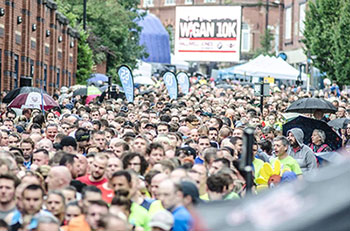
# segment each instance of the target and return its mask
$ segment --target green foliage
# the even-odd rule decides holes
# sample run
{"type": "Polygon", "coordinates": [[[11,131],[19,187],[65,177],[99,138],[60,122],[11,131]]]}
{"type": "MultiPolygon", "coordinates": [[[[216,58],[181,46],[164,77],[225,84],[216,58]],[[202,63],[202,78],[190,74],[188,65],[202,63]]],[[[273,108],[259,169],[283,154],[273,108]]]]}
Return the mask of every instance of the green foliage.
{"type": "Polygon", "coordinates": [[[76,74],[77,78],[76,83],[79,84],[85,84],[87,80],[92,72],[93,62],[93,54],[92,50],[89,46],[88,41],[89,34],[84,31],[79,23],[79,19],[78,14],[79,11],[82,6],[74,6],[70,4],[68,0],[57,0],[58,10],[66,16],[69,20],[71,27],[75,29],[79,32],[80,36],[78,43],[77,71],[76,74]]]}
{"type": "Polygon", "coordinates": [[[260,36],[260,42],[261,48],[257,49],[254,56],[255,57],[259,56],[261,54],[271,56],[276,54],[274,53],[276,52],[272,51],[272,42],[274,39],[273,33],[272,33],[270,29],[266,29],[264,34],[260,36]]]}
{"type": "MultiPolygon", "coordinates": [[[[87,40],[90,48],[92,49],[93,59],[95,64],[105,61],[107,62],[107,74],[111,76],[115,79],[117,77],[116,70],[119,65],[124,64],[128,65],[132,68],[136,67],[137,60],[142,58],[145,54],[144,47],[139,45],[139,36],[142,28],[137,25],[137,20],[141,20],[143,15],[136,10],[140,0],[87,0],[87,24],[88,36],[87,40]]],[[[73,0],[59,0],[60,4],[66,7],[66,12],[70,12],[75,18],[77,25],[81,25],[83,20],[83,0],[79,1],[73,0]]],[[[81,50],[86,51],[87,47],[81,50]]]]}
{"type": "Polygon", "coordinates": [[[93,54],[92,51],[87,42],[88,35],[85,31],[81,30],[80,31],[80,40],[78,44],[78,52],[77,73],[76,72],[77,79],[77,84],[86,84],[86,80],[90,77],[90,75],[92,72],[93,62],[92,58],[93,54]]]}
{"type": "Polygon", "coordinates": [[[171,53],[174,53],[174,30],[172,26],[167,26],[166,29],[169,35],[169,39],[170,45],[171,53]]]}
{"type": "Polygon", "coordinates": [[[335,74],[338,82],[342,85],[350,85],[350,64],[349,60],[350,54],[350,2],[347,0],[342,1],[342,7],[340,11],[339,22],[336,28],[335,35],[334,34],[335,40],[335,74]]]}
{"type": "Polygon", "coordinates": [[[306,14],[304,35],[305,39],[303,41],[306,47],[305,52],[310,52],[314,66],[318,68],[321,72],[325,72],[329,78],[336,80],[337,79],[336,72],[337,65],[336,64],[336,54],[337,50],[335,40],[336,31],[338,30],[338,26],[341,6],[347,2],[347,0],[317,0],[314,2],[308,0],[309,8],[306,14]]]}

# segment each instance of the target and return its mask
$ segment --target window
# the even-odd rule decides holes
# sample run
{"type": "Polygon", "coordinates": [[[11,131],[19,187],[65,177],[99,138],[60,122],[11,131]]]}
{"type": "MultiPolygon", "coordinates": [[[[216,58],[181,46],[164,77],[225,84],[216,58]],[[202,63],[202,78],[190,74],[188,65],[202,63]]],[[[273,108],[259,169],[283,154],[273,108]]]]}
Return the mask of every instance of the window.
{"type": "Polygon", "coordinates": [[[56,88],[59,88],[60,84],[59,86],[60,82],[60,70],[61,69],[57,68],[56,84],[56,88]]]}
{"type": "Polygon", "coordinates": [[[20,33],[16,33],[15,36],[15,40],[16,44],[21,44],[21,34],[20,33]]]}
{"type": "Polygon", "coordinates": [[[217,1],[215,0],[204,0],[204,3],[215,3],[217,1]]]}
{"type": "Polygon", "coordinates": [[[248,24],[244,23],[243,22],[242,29],[242,48],[241,46],[242,52],[249,52],[250,50],[250,28],[248,24]]]}
{"type": "Polygon", "coordinates": [[[68,75],[68,87],[72,86],[71,85],[71,72],[69,72],[68,75]]]}
{"type": "Polygon", "coordinates": [[[303,3],[299,5],[299,35],[300,37],[304,35],[303,34],[305,26],[304,22],[305,20],[306,3],[303,3]]]}
{"type": "Polygon", "coordinates": [[[143,7],[147,8],[148,7],[153,7],[154,5],[153,0],[144,0],[143,5],[143,7]]]}
{"type": "Polygon", "coordinates": [[[34,77],[34,60],[30,60],[30,77],[34,77]]]}
{"type": "Polygon", "coordinates": [[[31,39],[31,49],[36,49],[36,40],[35,39],[31,39]]]}
{"type": "Polygon", "coordinates": [[[47,90],[47,64],[44,64],[44,76],[43,87],[46,92],[47,90]]]}
{"type": "Polygon", "coordinates": [[[163,5],[175,5],[175,0],[165,0],[165,4],[163,5]]]}
{"type": "Polygon", "coordinates": [[[14,80],[14,88],[17,88],[18,86],[18,81],[19,65],[19,57],[20,56],[16,55],[14,57],[14,70],[13,74],[14,80]]]}
{"type": "Polygon", "coordinates": [[[193,0],[185,0],[185,4],[193,4],[193,0]]]}
{"type": "Polygon", "coordinates": [[[45,54],[48,55],[50,54],[50,46],[49,45],[45,45],[45,54]]]}
{"type": "Polygon", "coordinates": [[[292,39],[292,7],[288,7],[290,8],[286,8],[285,17],[285,39],[288,40],[292,39]]]}

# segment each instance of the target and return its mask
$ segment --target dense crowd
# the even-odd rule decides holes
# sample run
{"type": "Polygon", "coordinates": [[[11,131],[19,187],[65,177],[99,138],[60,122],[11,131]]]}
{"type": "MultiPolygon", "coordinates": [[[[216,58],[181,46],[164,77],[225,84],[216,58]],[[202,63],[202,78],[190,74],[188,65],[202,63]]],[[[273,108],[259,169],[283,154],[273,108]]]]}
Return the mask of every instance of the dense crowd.
{"type": "MultiPolygon", "coordinates": [[[[194,207],[198,204],[216,200],[236,200],[246,196],[247,179],[254,184],[253,193],[259,193],[259,185],[266,183],[269,187],[299,179],[320,166],[315,153],[332,150],[325,142],[326,134],[321,130],[314,130],[309,146],[303,143],[304,131],[295,127],[282,136],[282,126],[286,121],[284,111],[291,103],[299,98],[315,96],[329,99],[338,109],[338,113],[329,115],[309,115],[324,120],[346,117],[350,107],[346,93],[330,87],[311,93],[305,93],[300,87],[271,87],[271,96],[265,97],[262,113],[259,107],[260,99],[249,85],[228,82],[222,89],[204,81],[193,83],[189,95],[180,94],[177,100],[169,100],[163,83],[151,88],[142,86],[136,90],[134,103],[127,103],[124,98],[110,99],[107,93],[86,105],[82,96],[72,96],[71,89],[57,90],[54,96],[61,106],[45,112],[35,109],[25,108],[18,114],[2,102],[0,109],[1,116],[0,141],[0,230],[23,230],[54,231],[58,230],[73,231],[103,230],[112,231],[144,230],[165,231],[206,230],[201,225],[194,207]],[[255,127],[253,150],[253,176],[250,180],[241,167],[243,143],[243,132],[246,127],[255,127]],[[261,171],[268,162],[275,169],[277,164],[283,171],[274,178],[266,178],[266,171],[261,171]]],[[[350,136],[350,129],[341,130],[345,146],[350,136]]]]}

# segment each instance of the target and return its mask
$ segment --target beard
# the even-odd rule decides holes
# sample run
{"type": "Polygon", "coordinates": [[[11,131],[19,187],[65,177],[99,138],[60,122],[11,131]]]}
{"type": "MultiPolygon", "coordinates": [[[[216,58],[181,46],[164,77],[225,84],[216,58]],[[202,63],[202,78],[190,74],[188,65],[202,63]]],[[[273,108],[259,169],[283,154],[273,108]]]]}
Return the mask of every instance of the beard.
{"type": "Polygon", "coordinates": [[[99,175],[99,174],[92,173],[91,175],[94,180],[97,180],[102,178],[104,174],[99,175]]]}

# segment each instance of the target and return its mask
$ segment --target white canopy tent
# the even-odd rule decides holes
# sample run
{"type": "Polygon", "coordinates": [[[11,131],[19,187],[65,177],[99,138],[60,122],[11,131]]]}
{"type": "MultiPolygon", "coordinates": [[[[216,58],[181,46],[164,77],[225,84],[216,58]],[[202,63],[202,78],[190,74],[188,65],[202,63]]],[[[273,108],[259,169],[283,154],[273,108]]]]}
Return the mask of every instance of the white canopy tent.
{"type": "MultiPolygon", "coordinates": [[[[274,77],[275,79],[288,80],[296,80],[299,74],[299,70],[296,69],[281,58],[272,57],[268,56],[261,55],[256,58],[244,64],[233,67],[230,71],[231,73],[248,76],[259,77],[274,77]]],[[[307,78],[306,74],[302,73],[302,79],[304,82],[307,78]]]]}
{"type": "Polygon", "coordinates": [[[171,54],[171,64],[174,65],[175,65],[178,70],[187,71],[189,70],[190,64],[186,61],[179,59],[175,55],[171,54]]]}
{"type": "Polygon", "coordinates": [[[152,64],[144,62],[145,61],[138,60],[137,66],[138,67],[133,70],[133,76],[136,77],[144,77],[151,78],[152,74],[152,64]]]}

